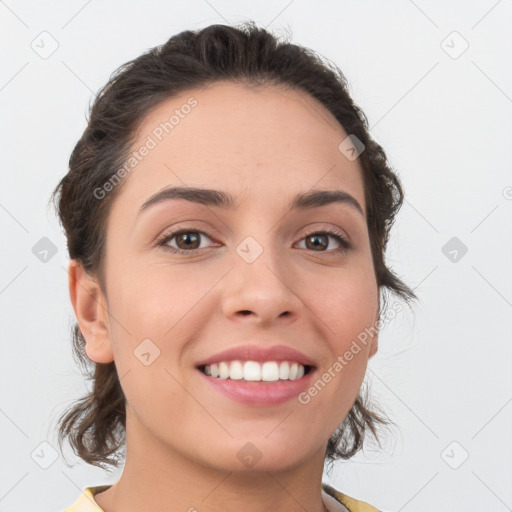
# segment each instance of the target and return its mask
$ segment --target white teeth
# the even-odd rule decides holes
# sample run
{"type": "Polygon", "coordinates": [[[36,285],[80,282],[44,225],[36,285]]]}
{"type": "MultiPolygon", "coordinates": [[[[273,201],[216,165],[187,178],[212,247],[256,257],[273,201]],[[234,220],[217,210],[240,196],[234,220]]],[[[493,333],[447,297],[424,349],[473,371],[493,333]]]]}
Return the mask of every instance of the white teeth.
{"type": "Polygon", "coordinates": [[[227,379],[229,377],[230,371],[228,364],[225,362],[220,362],[219,365],[219,377],[223,379],[227,379]]]}
{"type": "Polygon", "coordinates": [[[262,366],[261,375],[261,379],[265,381],[275,381],[279,380],[279,370],[277,362],[265,362],[262,366]]]}
{"type": "Polygon", "coordinates": [[[279,368],[279,378],[283,380],[287,380],[289,378],[290,368],[289,363],[288,363],[284,361],[280,363],[279,368]]]}
{"type": "Polygon", "coordinates": [[[293,362],[290,367],[290,371],[289,378],[291,380],[297,379],[298,365],[296,362],[293,362]]]}
{"type": "Polygon", "coordinates": [[[230,365],[229,378],[235,380],[240,380],[244,378],[244,371],[242,363],[239,361],[233,361],[230,365]]]}
{"type": "Polygon", "coordinates": [[[244,380],[251,381],[257,381],[262,380],[261,375],[261,366],[258,362],[252,361],[246,361],[243,368],[244,372],[244,380]]]}
{"type": "Polygon", "coordinates": [[[254,361],[246,361],[234,360],[236,361],[214,363],[204,367],[204,373],[210,376],[223,379],[227,379],[251,381],[262,381],[269,382],[281,380],[295,380],[304,376],[305,371],[305,367],[297,362],[278,361],[269,361],[262,363],[254,361]]]}

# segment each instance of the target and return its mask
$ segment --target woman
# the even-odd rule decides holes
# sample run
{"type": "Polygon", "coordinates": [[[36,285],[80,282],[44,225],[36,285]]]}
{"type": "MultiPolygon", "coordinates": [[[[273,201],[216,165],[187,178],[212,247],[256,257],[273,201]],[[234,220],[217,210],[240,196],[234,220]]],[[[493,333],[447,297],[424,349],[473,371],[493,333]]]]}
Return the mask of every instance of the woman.
{"type": "Polygon", "coordinates": [[[183,32],[121,67],[95,99],[86,130],[71,155],[69,171],[54,191],[70,254],[69,292],[78,323],[74,329],[74,348],[84,365],[92,365],[93,390],[60,419],[59,441],[67,438],[78,455],[89,464],[118,466],[124,456],[123,474],[116,484],[88,487],[69,511],[84,510],[112,512],[150,510],[227,511],[372,511],[377,509],[321,482],[325,463],[352,457],[362,447],[365,431],[374,435],[387,420],[369,408],[360,392],[368,360],[378,349],[378,331],[385,313],[385,290],[410,301],[414,292],[386,267],[384,255],[391,225],[404,199],[400,182],[388,165],[383,149],[370,137],[365,116],[350,98],[342,72],[307,49],[280,40],[249,22],[238,28],[220,25],[183,32]]]}

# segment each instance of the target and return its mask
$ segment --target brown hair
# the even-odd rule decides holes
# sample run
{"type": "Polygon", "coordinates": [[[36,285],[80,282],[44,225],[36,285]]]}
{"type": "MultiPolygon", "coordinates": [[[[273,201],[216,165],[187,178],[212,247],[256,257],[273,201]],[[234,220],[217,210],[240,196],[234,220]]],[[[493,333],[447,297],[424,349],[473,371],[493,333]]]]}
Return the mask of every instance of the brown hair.
{"type": "MultiPolygon", "coordinates": [[[[373,260],[379,292],[380,317],[386,302],[386,291],[394,293],[409,303],[418,297],[385,264],[384,255],[391,227],[403,201],[403,192],[399,179],[391,169],[382,147],[369,136],[367,117],[350,97],[345,77],[335,65],[306,48],[283,41],[252,22],[247,22],[239,26],[213,25],[197,31],[184,31],[172,37],[164,44],[151,49],[117,69],[99,93],[90,109],[87,127],[71,154],[68,172],[53,191],[52,197],[67,238],[70,259],[76,259],[89,275],[96,276],[105,293],[103,267],[105,252],[106,222],[112,203],[122,189],[123,181],[99,201],[93,192],[103,187],[127,161],[141,121],[149,111],[161,102],[186,90],[225,80],[245,84],[283,86],[305,92],[315,98],[329,110],[348,134],[356,136],[365,146],[359,157],[363,169],[367,222],[373,260]]],[[[74,357],[93,384],[93,390],[82,398],[61,416],[58,427],[60,447],[66,436],[76,454],[87,463],[104,468],[119,465],[118,452],[125,448],[126,403],[114,362],[106,364],[93,362],[85,355],[85,340],[76,322],[72,329],[74,357]]],[[[360,391],[350,412],[328,442],[325,460],[348,459],[362,448],[365,431],[369,430],[377,440],[377,426],[391,423],[384,416],[370,409],[365,398],[360,391]]]]}

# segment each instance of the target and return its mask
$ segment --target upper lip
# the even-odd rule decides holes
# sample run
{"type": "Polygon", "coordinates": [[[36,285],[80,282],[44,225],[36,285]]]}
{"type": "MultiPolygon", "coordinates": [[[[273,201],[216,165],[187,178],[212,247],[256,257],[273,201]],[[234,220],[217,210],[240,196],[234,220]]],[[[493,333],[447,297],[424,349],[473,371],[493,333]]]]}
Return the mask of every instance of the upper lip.
{"type": "Polygon", "coordinates": [[[305,366],[315,366],[315,362],[310,357],[299,351],[291,347],[283,345],[276,345],[269,347],[264,347],[253,344],[233,347],[213,355],[197,363],[197,367],[225,361],[239,360],[264,362],[269,361],[295,361],[305,366]]]}

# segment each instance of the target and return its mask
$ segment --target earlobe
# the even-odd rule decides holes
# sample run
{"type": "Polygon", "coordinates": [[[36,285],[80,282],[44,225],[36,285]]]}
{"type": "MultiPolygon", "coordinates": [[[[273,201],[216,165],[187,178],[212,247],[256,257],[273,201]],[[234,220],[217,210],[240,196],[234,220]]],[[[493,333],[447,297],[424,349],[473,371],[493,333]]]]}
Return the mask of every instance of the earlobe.
{"type": "Polygon", "coordinates": [[[92,361],[100,363],[108,363],[113,361],[114,357],[110,338],[107,305],[104,295],[96,279],[90,277],[76,260],[71,260],[68,267],[70,299],[81,331],[86,341],[85,353],[92,361]]]}

